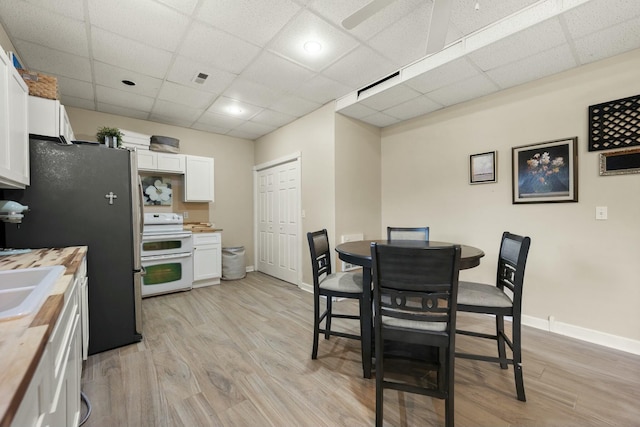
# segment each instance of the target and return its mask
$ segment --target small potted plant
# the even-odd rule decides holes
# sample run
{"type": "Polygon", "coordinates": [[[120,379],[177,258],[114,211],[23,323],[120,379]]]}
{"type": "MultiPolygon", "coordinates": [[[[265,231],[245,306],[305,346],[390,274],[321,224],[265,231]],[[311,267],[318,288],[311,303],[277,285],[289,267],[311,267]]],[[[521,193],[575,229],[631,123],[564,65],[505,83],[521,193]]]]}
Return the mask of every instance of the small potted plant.
{"type": "Polygon", "coordinates": [[[118,128],[104,127],[100,127],[97,132],[96,137],[97,141],[101,143],[104,142],[107,147],[117,148],[121,146],[123,134],[118,128]]]}

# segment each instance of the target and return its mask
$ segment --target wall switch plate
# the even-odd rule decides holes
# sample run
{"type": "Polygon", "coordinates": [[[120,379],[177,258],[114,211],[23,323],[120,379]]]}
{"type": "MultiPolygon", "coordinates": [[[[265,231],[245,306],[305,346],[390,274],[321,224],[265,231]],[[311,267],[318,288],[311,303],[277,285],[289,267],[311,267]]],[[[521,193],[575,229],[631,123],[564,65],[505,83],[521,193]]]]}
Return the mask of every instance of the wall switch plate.
{"type": "Polygon", "coordinates": [[[596,209],[596,220],[607,220],[608,218],[608,208],[605,206],[597,206],[596,209]]]}

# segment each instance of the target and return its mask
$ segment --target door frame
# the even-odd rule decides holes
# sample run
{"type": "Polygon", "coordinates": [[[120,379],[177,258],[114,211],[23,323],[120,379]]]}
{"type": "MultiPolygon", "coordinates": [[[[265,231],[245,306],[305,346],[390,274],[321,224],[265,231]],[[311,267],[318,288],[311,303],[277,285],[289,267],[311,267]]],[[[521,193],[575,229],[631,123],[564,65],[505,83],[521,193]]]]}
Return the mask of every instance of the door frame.
{"type": "Polygon", "coordinates": [[[301,152],[297,151],[279,158],[253,166],[253,206],[254,252],[254,261],[255,271],[259,271],[259,265],[258,230],[259,226],[258,221],[258,173],[266,169],[292,162],[297,162],[297,180],[299,188],[297,201],[299,209],[297,213],[298,233],[298,247],[297,266],[298,276],[295,285],[300,288],[302,283],[302,262],[301,258],[302,250],[302,213],[301,196],[302,192],[301,171],[301,152]]]}

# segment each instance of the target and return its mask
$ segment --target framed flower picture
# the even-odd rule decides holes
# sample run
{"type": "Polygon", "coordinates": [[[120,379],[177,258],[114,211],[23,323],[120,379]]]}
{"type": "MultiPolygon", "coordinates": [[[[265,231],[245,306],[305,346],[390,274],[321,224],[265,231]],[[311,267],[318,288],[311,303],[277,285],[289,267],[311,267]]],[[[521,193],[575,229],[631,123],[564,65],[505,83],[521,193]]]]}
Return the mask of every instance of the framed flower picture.
{"type": "Polygon", "coordinates": [[[143,197],[145,206],[172,206],[172,189],[171,178],[159,176],[142,176],[143,197]]]}
{"type": "Polygon", "coordinates": [[[569,138],[516,147],[512,148],[512,170],[513,204],[526,203],[578,202],[577,145],[577,137],[569,138]]]}

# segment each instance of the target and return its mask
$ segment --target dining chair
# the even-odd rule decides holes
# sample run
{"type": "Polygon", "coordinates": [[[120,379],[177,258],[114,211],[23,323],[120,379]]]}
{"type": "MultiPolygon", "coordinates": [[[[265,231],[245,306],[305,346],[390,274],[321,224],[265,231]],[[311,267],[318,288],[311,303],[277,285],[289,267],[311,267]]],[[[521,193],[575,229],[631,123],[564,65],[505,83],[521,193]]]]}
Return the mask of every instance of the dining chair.
{"type": "Polygon", "coordinates": [[[490,334],[458,329],[456,333],[477,338],[488,339],[497,341],[498,356],[457,352],[455,357],[499,363],[502,369],[507,369],[509,364],[513,364],[517,399],[521,401],[526,401],[523,379],[521,341],[521,318],[522,294],[525,268],[530,245],[531,238],[503,232],[498,259],[496,285],[465,281],[460,281],[458,297],[458,311],[493,315],[495,319],[496,330],[495,334],[490,334]],[[504,316],[511,316],[512,321],[511,340],[505,332],[504,321],[504,316]],[[505,344],[509,347],[512,353],[512,358],[507,357],[505,344]]]}
{"type": "Polygon", "coordinates": [[[307,234],[311,257],[314,291],[314,332],[312,352],[312,359],[317,359],[319,336],[322,332],[327,340],[332,335],[361,341],[363,368],[365,378],[369,377],[370,373],[366,367],[366,361],[371,361],[371,345],[366,346],[361,338],[365,320],[363,316],[363,280],[361,272],[341,272],[333,273],[332,269],[330,248],[327,231],[325,229],[307,234]],[[355,315],[333,312],[332,302],[333,298],[344,298],[357,299],[359,303],[359,315],[355,315]],[[360,335],[342,331],[331,330],[331,322],[333,318],[352,319],[360,321],[360,335]],[[325,297],[326,309],[321,313],[320,302],[321,297],[325,297]],[[319,327],[324,319],[324,328],[319,327]]]}
{"type": "Polygon", "coordinates": [[[375,311],[375,367],[376,389],[376,426],[383,426],[383,412],[384,389],[391,389],[445,399],[445,426],[454,426],[454,383],[456,304],[461,249],[459,245],[427,248],[371,244],[375,311]]]}
{"type": "Polygon", "coordinates": [[[429,227],[387,227],[387,240],[420,240],[429,241],[429,227]]]}

